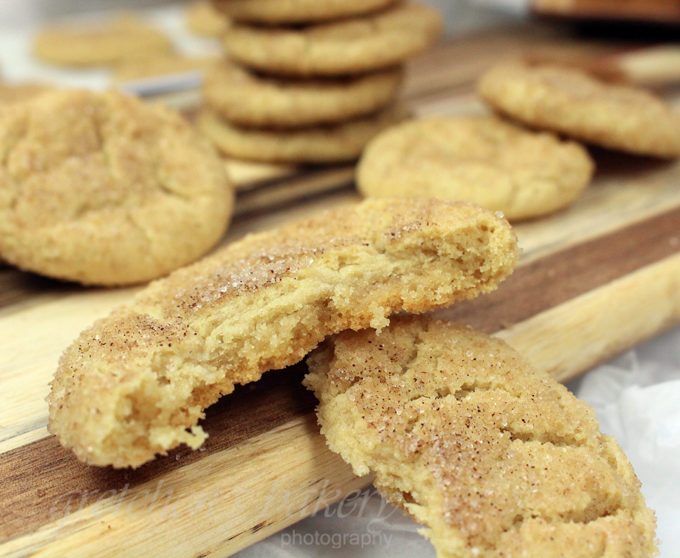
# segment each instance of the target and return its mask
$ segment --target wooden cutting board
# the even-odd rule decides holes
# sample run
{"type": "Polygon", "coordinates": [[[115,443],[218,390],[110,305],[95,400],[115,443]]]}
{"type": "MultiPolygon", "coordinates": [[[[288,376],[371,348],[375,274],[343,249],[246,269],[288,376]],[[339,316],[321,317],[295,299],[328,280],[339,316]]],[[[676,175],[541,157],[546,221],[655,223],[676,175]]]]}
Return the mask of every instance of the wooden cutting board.
{"type": "MultiPolygon", "coordinates": [[[[356,478],[346,464],[328,451],[313,417],[314,397],[299,384],[305,372],[304,364],[266,374],[260,382],[241,387],[208,410],[203,426],[210,436],[204,447],[195,452],[183,448],[133,471],[85,467],[46,432],[48,385],[62,350],[87,326],[133,296],[136,289],[85,289],[5,268],[0,272],[0,556],[227,556],[370,483],[371,478],[356,478]]],[[[680,321],[680,165],[596,151],[598,170],[595,183],[574,206],[554,216],[515,227],[524,253],[518,270],[493,294],[438,312],[441,316],[461,321],[503,338],[559,380],[567,380],[680,321]]],[[[600,52],[613,46],[573,44],[550,32],[521,29],[446,43],[412,65],[404,96],[418,114],[467,113],[482,110],[470,87],[476,76],[498,58],[544,47],[566,53],[600,52]]],[[[320,169],[258,169],[269,177],[253,185],[251,167],[241,177],[242,187],[235,220],[226,241],[339,204],[357,202],[351,166],[320,169]]]]}
{"type": "Polygon", "coordinates": [[[540,15],[560,16],[580,19],[613,20],[628,20],[660,23],[665,24],[677,24],[680,20],[680,3],[675,0],[532,0],[531,4],[534,12],[540,15]]]}

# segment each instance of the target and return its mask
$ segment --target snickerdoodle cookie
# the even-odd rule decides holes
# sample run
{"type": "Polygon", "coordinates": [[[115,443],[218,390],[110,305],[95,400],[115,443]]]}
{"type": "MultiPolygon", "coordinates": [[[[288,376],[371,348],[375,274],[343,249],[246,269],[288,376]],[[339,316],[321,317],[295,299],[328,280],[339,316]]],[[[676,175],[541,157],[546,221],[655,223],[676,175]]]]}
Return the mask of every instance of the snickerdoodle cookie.
{"type": "Polygon", "coordinates": [[[290,80],[261,76],[226,61],[212,67],[207,73],[203,88],[205,98],[210,107],[231,122],[244,126],[293,128],[338,122],[373,113],[389,104],[395,99],[402,75],[401,69],[392,69],[350,78],[290,80]]]}
{"type": "Polygon", "coordinates": [[[0,255],[9,262],[21,268],[53,277],[89,284],[116,285],[141,282],[161,276],[200,257],[220,239],[229,221],[233,194],[221,160],[207,140],[203,138],[178,114],[164,107],[147,105],[137,99],[114,92],[100,94],[79,90],[44,93],[35,99],[0,109],[0,255]]]}
{"type": "Polygon", "coordinates": [[[627,86],[604,83],[578,70],[555,66],[532,66],[516,63],[505,63],[492,68],[481,79],[478,85],[479,94],[498,112],[536,128],[555,131],[599,146],[638,154],[669,158],[680,157],[680,113],[647,91],[627,86]]]}
{"type": "Polygon", "coordinates": [[[173,50],[172,44],[166,35],[133,16],[123,15],[104,23],[48,27],[38,33],[34,41],[34,51],[36,56],[44,61],[63,66],[85,66],[112,65],[119,62],[129,56],[162,52],[169,52],[173,50]]]}
{"type": "Polygon", "coordinates": [[[221,37],[227,30],[230,24],[229,19],[222,13],[216,9],[210,0],[201,0],[192,3],[187,9],[186,16],[187,28],[193,33],[203,36],[210,37],[221,37]]]}
{"type": "Polygon", "coordinates": [[[366,14],[391,6],[397,0],[216,0],[217,8],[235,20],[264,24],[295,24],[344,18],[366,14]]]}
{"type": "Polygon", "coordinates": [[[404,3],[374,14],[327,23],[290,28],[272,28],[235,24],[224,38],[225,45],[230,58],[244,66],[272,74],[303,76],[319,75],[334,76],[362,73],[397,65],[433,44],[441,33],[442,23],[440,14],[432,8],[413,3],[404,3]]]}
{"type": "Polygon", "coordinates": [[[310,370],[305,382],[321,401],[316,412],[330,448],[351,464],[358,475],[374,472],[378,488],[386,498],[427,527],[426,533],[441,558],[603,558],[649,558],[656,555],[654,514],[646,505],[632,467],[614,439],[601,433],[593,411],[547,375],[533,368],[505,343],[459,325],[417,317],[396,317],[379,335],[373,330],[340,333],[307,359],[310,370]]]}
{"type": "Polygon", "coordinates": [[[509,219],[522,219],[551,213],[573,202],[590,181],[595,166],[584,147],[572,141],[562,141],[553,134],[532,132],[492,116],[479,117],[443,117],[410,121],[384,131],[370,142],[363,153],[357,172],[357,186],[366,197],[431,197],[470,201],[504,213],[509,219]]]}
{"type": "Polygon", "coordinates": [[[397,123],[406,117],[405,111],[399,107],[391,106],[374,115],[335,124],[294,129],[248,128],[234,125],[210,108],[204,108],[199,115],[198,125],[201,130],[226,156],[245,160],[286,163],[325,163],[356,160],[368,142],[382,130],[397,123]]]}
{"type": "Polygon", "coordinates": [[[329,334],[349,329],[386,327],[390,315],[396,311],[422,312],[490,291],[511,272],[518,258],[515,235],[506,221],[475,205],[433,200],[369,200],[360,204],[334,209],[272,231],[248,236],[201,261],[149,285],[134,301],[84,331],[62,357],[49,395],[50,431],[82,460],[93,465],[137,466],[182,443],[197,449],[208,436],[197,423],[206,408],[237,385],[258,380],[264,372],[297,363],[329,334]]]}

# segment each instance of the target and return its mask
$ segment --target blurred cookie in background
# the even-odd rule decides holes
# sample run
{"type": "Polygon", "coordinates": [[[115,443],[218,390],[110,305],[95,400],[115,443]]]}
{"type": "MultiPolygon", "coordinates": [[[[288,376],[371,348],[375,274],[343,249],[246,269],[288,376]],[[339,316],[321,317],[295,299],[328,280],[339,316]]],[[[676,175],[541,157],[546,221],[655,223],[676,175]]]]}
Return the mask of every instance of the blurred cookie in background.
{"type": "Polygon", "coordinates": [[[291,1],[271,0],[216,0],[215,5],[220,11],[226,14],[235,21],[267,25],[284,25],[312,23],[365,15],[394,5],[396,0],[295,0],[291,1]]]}
{"type": "Polygon", "coordinates": [[[390,106],[382,111],[364,118],[346,121],[332,125],[285,130],[266,128],[248,128],[236,126],[209,108],[204,108],[199,115],[198,126],[205,135],[212,140],[221,152],[228,157],[253,161],[281,163],[328,163],[350,161],[358,158],[366,144],[382,130],[391,126],[406,118],[407,112],[398,106],[390,106]]]}
{"type": "Polygon", "coordinates": [[[209,0],[204,0],[190,4],[186,12],[186,23],[188,30],[195,34],[207,37],[220,37],[225,33],[230,24],[228,17],[223,13],[217,10],[209,0]]]}
{"type": "Polygon", "coordinates": [[[606,83],[577,69],[551,65],[532,66],[520,63],[504,63],[491,68],[478,82],[478,93],[495,111],[531,127],[557,132],[594,145],[635,154],[667,158],[680,157],[680,114],[667,103],[645,90],[629,86],[606,83]]]}
{"type": "Polygon", "coordinates": [[[121,14],[105,22],[99,23],[87,23],[49,26],[39,31],[34,40],[34,54],[43,61],[62,66],[88,67],[93,66],[108,66],[113,65],[130,56],[163,52],[167,53],[173,51],[172,43],[166,35],[137,17],[129,14],[121,14]]]}
{"type": "Polygon", "coordinates": [[[294,128],[338,122],[364,116],[378,111],[394,101],[402,80],[402,70],[397,68],[356,77],[304,79],[279,78],[259,75],[226,60],[209,68],[203,86],[204,96],[207,104],[225,118],[237,125],[259,127],[294,128]]]}
{"type": "Polygon", "coordinates": [[[224,38],[226,50],[230,58],[241,65],[270,74],[293,76],[333,76],[357,74],[387,68],[401,63],[425,50],[438,40],[442,31],[442,19],[440,13],[427,6],[414,3],[403,3],[383,11],[365,16],[299,27],[280,27],[272,28],[241,24],[235,24],[224,38]]]}
{"type": "Polygon", "coordinates": [[[526,219],[552,213],[574,202],[591,180],[594,170],[594,164],[585,148],[576,142],[560,140],[555,134],[534,132],[492,116],[475,117],[442,117],[410,121],[384,131],[368,144],[358,165],[356,186],[365,197],[383,197],[433,198],[469,201],[503,213],[510,220],[526,219]]]}
{"type": "Polygon", "coordinates": [[[158,55],[146,55],[140,54],[127,58],[115,67],[113,80],[117,82],[124,82],[153,77],[196,71],[205,72],[213,65],[218,63],[219,58],[214,56],[188,57],[173,53],[158,53],[158,55]]]}

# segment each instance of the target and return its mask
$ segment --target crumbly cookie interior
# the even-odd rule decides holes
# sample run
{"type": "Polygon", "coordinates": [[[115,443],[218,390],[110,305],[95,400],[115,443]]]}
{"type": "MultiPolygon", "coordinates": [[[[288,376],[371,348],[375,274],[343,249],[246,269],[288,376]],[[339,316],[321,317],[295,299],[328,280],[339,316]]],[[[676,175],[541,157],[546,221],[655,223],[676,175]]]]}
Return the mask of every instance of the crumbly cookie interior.
{"type": "Polygon", "coordinates": [[[133,303],[87,329],[62,357],[50,397],[50,430],[82,460],[94,465],[137,466],[183,442],[196,449],[207,436],[196,423],[203,415],[203,409],[234,389],[234,385],[255,381],[266,371],[297,363],[327,335],[347,329],[380,328],[388,324],[388,316],[397,311],[422,312],[490,291],[511,272],[517,260],[516,238],[506,221],[474,205],[439,201],[373,200],[351,207],[337,209],[278,230],[249,237],[196,264],[180,270],[144,289],[133,303]]]}

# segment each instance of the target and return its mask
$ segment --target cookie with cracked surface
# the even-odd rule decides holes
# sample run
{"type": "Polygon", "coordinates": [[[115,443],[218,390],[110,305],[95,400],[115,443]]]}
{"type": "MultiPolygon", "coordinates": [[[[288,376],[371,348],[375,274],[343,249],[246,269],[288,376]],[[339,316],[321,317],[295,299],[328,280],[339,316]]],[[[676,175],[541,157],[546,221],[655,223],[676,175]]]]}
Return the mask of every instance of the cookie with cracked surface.
{"type": "Polygon", "coordinates": [[[356,160],[368,142],[381,131],[397,123],[406,117],[405,111],[397,106],[391,106],[374,115],[341,123],[294,129],[247,128],[234,125],[211,109],[205,108],[199,113],[198,124],[200,129],[226,156],[246,160],[276,163],[314,163],[318,164],[356,160]]]}
{"type": "Polygon", "coordinates": [[[53,277],[89,284],[118,285],[142,282],[159,277],[202,256],[223,236],[231,214],[233,193],[222,162],[213,147],[181,115],[165,107],[146,105],[138,99],[114,92],[96,93],[80,90],[45,93],[33,100],[0,109],[0,253],[5,260],[21,268],[53,277]]]}
{"type": "Polygon", "coordinates": [[[208,436],[197,423],[205,408],[238,385],[258,380],[264,372],[297,363],[328,335],[350,328],[385,327],[391,314],[398,311],[422,312],[490,291],[511,272],[518,258],[515,235],[506,221],[475,205],[433,200],[368,200],[363,203],[331,210],[269,232],[248,236],[207,258],[151,284],[131,303],[84,331],[62,357],[49,395],[50,429],[64,446],[73,450],[80,459],[94,465],[137,466],[183,443],[197,449],[208,436]]]}
{"type": "Polygon", "coordinates": [[[235,20],[260,24],[278,25],[287,24],[298,24],[346,18],[368,14],[388,7],[394,4],[396,0],[218,0],[216,4],[220,10],[235,20]]]}
{"type": "Polygon", "coordinates": [[[410,121],[386,130],[371,140],[364,151],[357,170],[357,187],[366,197],[429,197],[470,201],[504,213],[510,219],[524,219],[551,213],[572,203],[590,182],[595,167],[586,149],[573,141],[562,141],[554,134],[533,132],[492,116],[479,117],[443,117],[410,121]]]}
{"type": "Polygon", "coordinates": [[[442,20],[440,14],[432,8],[413,3],[404,3],[371,15],[327,23],[323,23],[295,28],[272,28],[235,24],[223,40],[229,57],[240,64],[266,73],[296,76],[333,76],[363,73],[397,65],[428,48],[439,38],[442,28],[442,20]]]}
{"type": "Polygon", "coordinates": [[[650,557],[656,555],[654,514],[646,505],[632,467],[613,437],[601,434],[593,410],[546,374],[535,369],[506,343],[456,324],[429,318],[401,316],[394,319],[379,335],[373,330],[341,333],[330,339],[307,359],[310,372],[304,382],[319,397],[318,418],[330,448],[351,464],[357,474],[375,473],[377,488],[391,501],[427,527],[426,533],[441,558],[511,558],[528,557],[555,558],[650,557]]]}
{"type": "Polygon", "coordinates": [[[195,34],[207,37],[221,37],[228,29],[230,25],[230,20],[225,14],[215,8],[212,2],[208,0],[202,0],[197,2],[193,2],[187,9],[186,14],[186,24],[189,31],[195,34]]]}
{"type": "Polygon", "coordinates": [[[212,67],[207,73],[203,86],[204,97],[209,106],[227,120],[241,126],[293,128],[338,122],[371,114],[383,108],[395,100],[402,77],[402,69],[392,69],[351,78],[291,80],[260,76],[226,61],[212,67]]]}
{"type": "Polygon", "coordinates": [[[578,70],[555,66],[532,66],[516,63],[508,63],[493,67],[478,82],[478,92],[496,111],[532,127],[554,131],[596,145],[615,150],[664,158],[680,157],[680,114],[669,105],[647,91],[628,86],[604,83],[578,70]]]}

